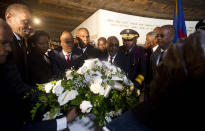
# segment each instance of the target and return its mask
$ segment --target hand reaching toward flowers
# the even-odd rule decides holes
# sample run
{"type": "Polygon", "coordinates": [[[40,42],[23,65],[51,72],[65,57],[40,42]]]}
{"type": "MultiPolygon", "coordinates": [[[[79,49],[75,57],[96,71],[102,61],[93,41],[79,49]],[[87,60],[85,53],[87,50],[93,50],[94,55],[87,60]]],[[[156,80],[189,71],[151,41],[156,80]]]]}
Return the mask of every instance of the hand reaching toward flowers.
{"type": "Polygon", "coordinates": [[[69,123],[73,121],[78,115],[77,110],[75,107],[74,109],[73,109],[69,112],[68,113],[66,117],[67,121],[67,123],[69,123]]]}

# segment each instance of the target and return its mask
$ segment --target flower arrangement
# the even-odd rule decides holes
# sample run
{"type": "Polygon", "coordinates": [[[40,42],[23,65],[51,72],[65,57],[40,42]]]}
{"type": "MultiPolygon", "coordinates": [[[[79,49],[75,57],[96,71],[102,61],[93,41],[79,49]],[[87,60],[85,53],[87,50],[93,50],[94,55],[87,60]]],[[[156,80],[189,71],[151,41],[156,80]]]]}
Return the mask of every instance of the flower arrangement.
{"type": "Polygon", "coordinates": [[[85,64],[76,71],[72,70],[68,70],[65,75],[64,79],[56,81],[52,81],[46,84],[38,85],[38,91],[45,92],[39,94],[37,102],[31,111],[33,120],[36,115],[36,113],[39,109],[45,113],[43,120],[53,119],[62,114],[76,107],[80,109],[79,113],[80,117],[82,117],[89,113],[93,113],[96,117],[95,118],[100,125],[110,121],[115,117],[120,115],[122,112],[126,111],[131,108],[138,104],[138,95],[134,89],[133,83],[122,73],[121,69],[107,62],[96,59],[88,59],[90,60],[85,60],[85,64]]]}

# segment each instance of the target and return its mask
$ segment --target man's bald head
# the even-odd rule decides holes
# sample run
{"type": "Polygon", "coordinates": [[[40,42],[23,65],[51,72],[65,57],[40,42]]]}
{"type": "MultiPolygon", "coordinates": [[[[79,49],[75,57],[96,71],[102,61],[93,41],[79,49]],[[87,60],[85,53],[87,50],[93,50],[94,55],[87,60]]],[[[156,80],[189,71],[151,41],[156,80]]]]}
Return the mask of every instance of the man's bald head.
{"type": "Polygon", "coordinates": [[[70,53],[71,52],[74,45],[74,40],[72,35],[69,31],[65,31],[61,34],[60,39],[62,48],[66,53],[70,53]]]}
{"type": "Polygon", "coordinates": [[[72,34],[68,31],[64,31],[64,33],[63,31],[60,37],[60,40],[62,40],[66,38],[70,38],[73,39],[73,38],[72,34]]]}
{"type": "Polygon", "coordinates": [[[26,37],[30,35],[31,31],[31,21],[32,13],[30,9],[25,5],[21,4],[14,4],[10,5],[7,9],[5,13],[5,17],[7,22],[10,26],[11,27],[13,32],[22,37],[26,37]]]}
{"type": "Polygon", "coordinates": [[[20,12],[26,11],[30,12],[31,15],[32,11],[25,5],[21,4],[13,4],[9,6],[8,5],[8,9],[7,7],[5,14],[5,17],[10,14],[11,15],[15,15],[20,12]]]}

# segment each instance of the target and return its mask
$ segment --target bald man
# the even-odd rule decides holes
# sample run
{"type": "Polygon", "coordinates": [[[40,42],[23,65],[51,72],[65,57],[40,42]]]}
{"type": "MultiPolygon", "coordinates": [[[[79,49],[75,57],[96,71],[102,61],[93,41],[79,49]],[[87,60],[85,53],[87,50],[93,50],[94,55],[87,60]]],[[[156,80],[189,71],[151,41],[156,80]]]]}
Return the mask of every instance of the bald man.
{"type": "Polygon", "coordinates": [[[76,35],[78,39],[79,37],[79,47],[83,52],[84,55],[86,59],[95,58],[99,58],[100,56],[100,51],[89,44],[90,40],[89,32],[88,29],[84,28],[80,28],[78,29],[76,35]]]}
{"type": "Polygon", "coordinates": [[[20,4],[11,4],[6,10],[5,14],[6,22],[8,23],[12,30],[13,34],[13,38],[14,40],[12,44],[11,44],[13,52],[15,58],[15,62],[19,71],[24,82],[28,82],[28,69],[27,54],[26,47],[24,39],[26,37],[30,34],[31,28],[31,19],[32,15],[31,11],[26,5],[20,4]]]}
{"type": "Polygon", "coordinates": [[[82,65],[84,61],[83,60],[83,53],[81,49],[74,47],[74,41],[73,37],[71,33],[67,31],[64,31],[61,35],[60,37],[61,47],[59,47],[50,52],[49,55],[51,59],[51,62],[53,70],[54,75],[58,78],[64,75],[66,69],[72,69],[70,68],[77,69],[82,65]]]}

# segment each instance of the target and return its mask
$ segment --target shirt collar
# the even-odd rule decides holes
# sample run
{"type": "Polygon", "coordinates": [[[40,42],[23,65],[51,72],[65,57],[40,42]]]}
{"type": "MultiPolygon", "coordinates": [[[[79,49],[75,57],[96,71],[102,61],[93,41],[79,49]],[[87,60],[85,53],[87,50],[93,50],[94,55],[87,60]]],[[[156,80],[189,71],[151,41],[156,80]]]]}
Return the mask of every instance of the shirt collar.
{"type": "MultiPolygon", "coordinates": [[[[117,53],[112,57],[113,59],[114,60],[117,54],[117,53]]],[[[111,56],[109,54],[109,59],[111,59],[111,56]]]]}
{"type": "Polygon", "coordinates": [[[13,33],[15,36],[17,40],[21,40],[21,39],[17,34],[13,32],[13,33]]]}
{"type": "Polygon", "coordinates": [[[64,56],[69,55],[71,55],[71,51],[70,53],[66,53],[62,48],[62,51],[64,55],[64,56]]]}
{"type": "Polygon", "coordinates": [[[82,47],[83,53],[86,51],[87,47],[83,48],[82,47]]]}
{"type": "Polygon", "coordinates": [[[151,51],[155,52],[158,47],[158,45],[157,45],[151,49],[153,50],[151,51]]]}

